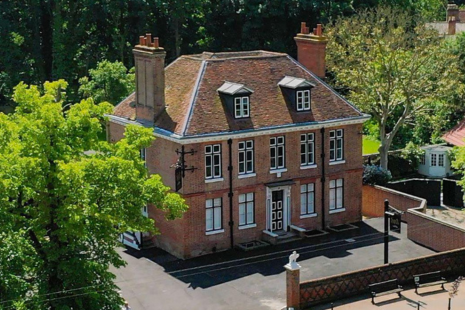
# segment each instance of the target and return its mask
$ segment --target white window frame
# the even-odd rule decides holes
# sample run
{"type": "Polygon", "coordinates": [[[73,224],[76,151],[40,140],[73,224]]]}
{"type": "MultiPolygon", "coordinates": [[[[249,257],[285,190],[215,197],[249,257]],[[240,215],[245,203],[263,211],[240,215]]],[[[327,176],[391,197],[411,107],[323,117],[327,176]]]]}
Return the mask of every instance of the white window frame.
{"type": "Polygon", "coordinates": [[[440,167],[444,167],[444,154],[438,154],[438,166],[440,167]]]}
{"type": "Polygon", "coordinates": [[[306,184],[301,184],[300,189],[300,196],[301,208],[300,215],[306,215],[315,214],[315,184],[313,183],[310,183],[306,184]]]}
{"type": "Polygon", "coordinates": [[[329,204],[329,210],[331,211],[336,210],[340,210],[344,209],[344,179],[340,178],[342,179],[338,179],[330,180],[329,184],[330,190],[329,197],[330,195],[329,204]]]}
{"type": "Polygon", "coordinates": [[[274,137],[270,137],[270,169],[273,170],[280,169],[284,169],[285,167],[285,136],[278,136],[274,137]],[[281,159],[281,164],[279,164],[279,163],[281,159]],[[281,153],[281,155],[278,154],[281,153]]]}
{"type": "Polygon", "coordinates": [[[432,167],[435,166],[437,166],[437,154],[433,153],[432,153],[430,158],[430,162],[432,167]]]}
{"type": "Polygon", "coordinates": [[[223,230],[223,217],[222,198],[213,198],[211,199],[206,199],[205,208],[206,212],[205,223],[205,228],[206,232],[213,232],[217,231],[218,232],[223,230]]]}
{"type": "Polygon", "coordinates": [[[211,145],[205,145],[205,179],[214,179],[221,178],[222,176],[221,148],[221,144],[215,144],[211,145]]]}
{"type": "Polygon", "coordinates": [[[243,97],[235,97],[234,100],[234,106],[235,118],[245,118],[250,116],[250,101],[249,96],[245,96],[243,97]]]}
{"type": "Polygon", "coordinates": [[[332,130],[329,132],[330,138],[330,162],[339,161],[343,161],[344,159],[344,130],[342,129],[338,129],[336,130],[332,130]]]}
{"type": "Polygon", "coordinates": [[[426,163],[426,156],[425,154],[421,154],[420,157],[420,163],[421,165],[425,165],[426,163]]]}
{"type": "Polygon", "coordinates": [[[253,192],[249,193],[241,194],[238,196],[239,204],[239,227],[248,225],[252,225],[255,224],[255,196],[253,192]]]}
{"type": "Polygon", "coordinates": [[[254,173],[254,141],[252,140],[247,140],[245,141],[240,141],[238,144],[238,171],[239,175],[250,174],[254,173]]]}
{"type": "Polygon", "coordinates": [[[311,109],[310,102],[310,90],[298,90],[300,91],[296,91],[296,105],[297,111],[308,111],[311,109]]]}
{"type": "Polygon", "coordinates": [[[300,139],[301,148],[300,151],[300,165],[303,166],[314,165],[315,163],[315,151],[314,153],[315,148],[314,133],[309,133],[307,134],[301,134],[300,139]]]}

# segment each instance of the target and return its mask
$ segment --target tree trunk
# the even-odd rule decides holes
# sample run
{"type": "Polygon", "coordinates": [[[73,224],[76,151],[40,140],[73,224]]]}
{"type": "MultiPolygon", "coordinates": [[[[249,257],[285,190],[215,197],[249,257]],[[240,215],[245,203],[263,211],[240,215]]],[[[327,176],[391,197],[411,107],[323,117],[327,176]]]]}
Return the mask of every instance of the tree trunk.
{"type": "Polygon", "coordinates": [[[48,80],[52,80],[53,70],[53,31],[52,27],[53,21],[53,13],[55,4],[53,0],[47,1],[41,1],[41,22],[40,26],[41,36],[41,55],[44,62],[44,66],[45,78],[48,80]]]}
{"type": "Polygon", "coordinates": [[[181,52],[180,50],[181,46],[180,48],[181,41],[180,43],[179,28],[179,18],[175,17],[174,20],[174,24],[175,42],[175,46],[176,58],[180,56],[181,52]]]}
{"type": "Polygon", "coordinates": [[[380,167],[386,170],[388,169],[388,158],[389,146],[387,145],[386,144],[383,140],[379,148],[380,160],[380,167]]]}

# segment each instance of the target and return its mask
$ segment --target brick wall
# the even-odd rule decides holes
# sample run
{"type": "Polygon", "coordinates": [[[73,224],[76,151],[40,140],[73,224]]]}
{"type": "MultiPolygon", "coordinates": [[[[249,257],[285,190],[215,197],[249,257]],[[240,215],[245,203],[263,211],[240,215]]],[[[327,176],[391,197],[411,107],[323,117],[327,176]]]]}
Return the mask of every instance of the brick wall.
{"type": "MultiPolygon", "coordinates": [[[[290,200],[291,210],[291,224],[310,230],[322,228],[322,185],[321,181],[322,173],[321,145],[322,139],[320,130],[285,133],[285,165],[287,170],[280,177],[275,173],[270,173],[270,135],[232,141],[233,190],[233,225],[234,244],[260,239],[266,227],[266,183],[292,179],[290,200]],[[254,140],[254,160],[256,177],[238,178],[238,143],[245,140],[254,140]],[[239,229],[239,208],[238,195],[252,192],[255,196],[255,227],[239,229]],[[315,136],[315,154],[316,168],[300,169],[300,134],[313,132],[315,136]],[[305,218],[300,216],[300,184],[315,183],[315,210],[318,216],[305,218]]],[[[185,151],[194,151],[194,155],[185,155],[186,166],[196,168],[193,172],[187,171],[183,180],[183,187],[179,192],[186,199],[189,209],[180,220],[166,221],[162,212],[151,206],[149,210],[149,216],[154,219],[161,234],[153,238],[154,244],[178,257],[187,258],[201,255],[230,248],[230,228],[228,224],[230,219],[229,186],[229,146],[226,140],[214,142],[190,144],[185,145],[185,151]],[[205,145],[220,144],[222,151],[222,181],[210,183],[205,182],[205,145]],[[222,220],[224,232],[206,235],[205,213],[205,199],[222,197],[222,220]]],[[[325,168],[326,179],[324,192],[325,198],[325,226],[332,226],[361,220],[362,156],[361,124],[325,129],[325,149],[326,153],[325,168]],[[344,129],[344,156],[345,162],[334,165],[329,165],[329,130],[344,129]],[[329,210],[329,180],[344,178],[344,201],[345,211],[331,214],[329,210]]],[[[181,145],[158,137],[146,151],[147,165],[150,173],[159,173],[164,183],[174,189],[175,184],[173,164],[178,160],[176,149],[181,149],[181,145]]],[[[115,142],[123,137],[124,126],[110,122],[110,141],[115,142]]]]}
{"type": "MultiPolygon", "coordinates": [[[[278,177],[276,173],[270,173],[269,141],[270,135],[232,141],[233,189],[233,222],[234,244],[261,239],[262,233],[266,228],[266,188],[265,183],[291,179],[295,182],[291,187],[291,224],[311,230],[322,228],[321,183],[322,168],[321,153],[321,134],[319,130],[313,132],[315,136],[315,150],[316,168],[308,169],[300,169],[300,135],[311,131],[294,132],[284,134],[286,148],[285,159],[287,171],[278,177]],[[254,140],[254,159],[256,176],[245,178],[238,178],[238,142],[247,140],[254,140]],[[238,195],[251,192],[255,193],[255,227],[242,229],[238,226],[239,220],[239,211],[238,195]],[[315,209],[318,216],[307,218],[300,218],[300,184],[315,183],[315,209]]],[[[186,155],[186,165],[194,165],[197,169],[192,173],[187,171],[182,192],[186,198],[190,207],[189,211],[184,215],[187,227],[185,241],[186,245],[184,257],[192,257],[212,252],[230,248],[229,208],[229,175],[227,168],[229,161],[229,146],[227,141],[218,141],[184,146],[188,150],[192,149],[197,152],[193,155],[186,155]],[[212,235],[205,235],[205,199],[222,197],[223,207],[223,226],[224,232],[212,235]],[[210,183],[205,183],[205,145],[221,144],[222,154],[222,173],[223,181],[210,183]]],[[[325,186],[325,218],[326,226],[332,226],[361,220],[361,194],[362,174],[361,139],[358,133],[361,129],[361,124],[334,128],[344,128],[344,137],[345,163],[334,165],[328,165],[329,149],[329,129],[325,133],[325,147],[327,155],[325,166],[327,176],[325,186]],[[347,209],[343,212],[330,214],[328,209],[329,203],[329,181],[338,178],[344,178],[344,204],[347,209]]]]}
{"type": "Polygon", "coordinates": [[[410,240],[437,251],[446,251],[465,247],[465,228],[446,222],[440,220],[421,212],[421,209],[410,209],[406,214],[408,225],[407,235],[410,240]]]}
{"type": "MultiPolygon", "coordinates": [[[[372,217],[382,217],[384,214],[384,203],[385,199],[389,199],[389,204],[399,210],[406,212],[408,209],[417,207],[426,208],[426,200],[420,198],[387,188],[379,186],[363,185],[362,204],[362,212],[363,216],[372,217]]],[[[402,220],[407,221],[406,216],[403,216],[402,220]]]]}
{"type": "Polygon", "coordinates": [[[397,278],[401,285],[413,286],[413,275],[418,274],[436,271],[441,271],[444,276],[449,277],[451,276],[456,277],[465,273],[465,249],[461,249],[425,256],[410,260],[372,267],[360,270],[333,276],[300,283],[300,305],[301,309],[305,309],[316,304],[325,303],[357,295],[368,293],[368,285],[370,284],[397,278]]]}

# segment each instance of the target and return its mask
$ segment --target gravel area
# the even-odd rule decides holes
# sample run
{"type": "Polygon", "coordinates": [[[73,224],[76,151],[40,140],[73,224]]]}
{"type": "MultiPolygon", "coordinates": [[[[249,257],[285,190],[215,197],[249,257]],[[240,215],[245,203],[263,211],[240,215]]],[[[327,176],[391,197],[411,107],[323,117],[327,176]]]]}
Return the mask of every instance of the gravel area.
{"type": "Polygon", "coordinates": [[[442,206],[437,207],[429,206],[428,207],[428,208],[425,213],[436,218],[462,227],[465,228],[465,211],[463,210],[448,207],[442,206]]]}

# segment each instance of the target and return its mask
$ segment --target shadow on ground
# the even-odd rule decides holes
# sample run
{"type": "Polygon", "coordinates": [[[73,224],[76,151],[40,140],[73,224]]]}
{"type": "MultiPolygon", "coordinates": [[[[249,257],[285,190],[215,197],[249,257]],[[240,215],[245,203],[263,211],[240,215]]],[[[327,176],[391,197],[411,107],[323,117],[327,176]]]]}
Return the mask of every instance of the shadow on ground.
{"type": "MultiPolygon", "coordinates": [[[[322,236],[315,237],[246,252],[237,249],[233,249],[188,260],[181,260],[160,249],[155,248],[139,251],[128,248],[125,252],[137,258],[145,258],[150,260],[163,268],[166,273],[185,283],[190,283],[191,288],[206,288],[258,273],[264,276],[278,275],[284,271],[284,266],[288,261],[289,255],[295,250],[300,254],[299,261],[306,260],[323,255],[329,259],[335,259],[352,255],[351,250],[383,243],[383,233],[365,222],[354,223],[358,228],[340,232],[328,230],[329,234],[322,236]]],[[[393,232],[389,240],[393,242],[400,240],[393,232]]]]}

